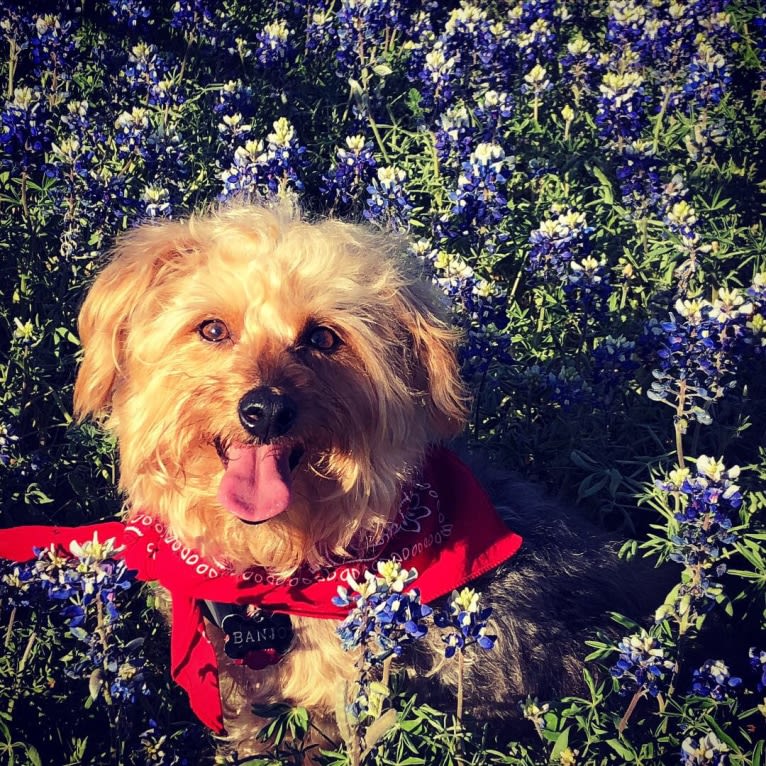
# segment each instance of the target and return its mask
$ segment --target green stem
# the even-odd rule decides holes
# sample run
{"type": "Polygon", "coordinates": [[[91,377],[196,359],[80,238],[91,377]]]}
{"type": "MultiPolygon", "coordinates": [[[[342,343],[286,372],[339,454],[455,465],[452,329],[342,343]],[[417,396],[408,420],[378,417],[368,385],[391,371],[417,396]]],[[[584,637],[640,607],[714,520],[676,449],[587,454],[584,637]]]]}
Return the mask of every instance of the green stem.
{"type": "Polygon", "coordinates": [[[6,95],[8,99],[13,98],[14,88],[15,73],[18,61],[19,48],[15,39],[9,39],[9,61],[8,66],[7,89],[6,95]]]}
{"type": "Polygon", "coordinates": [[[458,727],[460,727],[462,723],[464,704],[464,654],[461,649],[458,653],[458,669],[457,692],[457,698],[456,719],[458,727]]]}
{"type": "Polygon", "coordinates": [[[27,194],[28,186],[28,175],[26,171],[23,171],[21,175],[21,181],[20,198],[23,214],[25,221],[29,222],[30,216],[27,194]]]}
{"type": "Polygon", "coordinates": [[[685,380],[681,380],[679,384],[678,401],[674,426],[676,450],[679,468],[685,468],[683,441],[684,419],[684,415],[687,385],[685,380]]]}
{"type": "Polygon", "coordinates": [[[633,713],[637,704],[645,695],[645,690],[642,688],[635,692],[627,708],[618,725],[618,731],[621,735],[627,727],[629,722],[629,720],[633,713]]]}
{"type": "Polygon", "coordinates": [[[15,605],[11,611],[8,625],[6,630],[4,642],[4,645],[7,649],[10,645],[11,639],[13,626],[14,626],[17,609],[15,605]]]}
{"type": "Polygon", "coordinates": [[[368,114],[368,120],[377,144],[386,164],[390,166],[391,162],[377,125],[373,119],[371,114],[368,114]]]}
{"type": "Polygon", "coordinates": [[[656,154],[658,150],[661,129],[665,114],[668,106],[671,93],[671,89],[668,87],[654,126],[652,149],[653,153],[656,154]]]}

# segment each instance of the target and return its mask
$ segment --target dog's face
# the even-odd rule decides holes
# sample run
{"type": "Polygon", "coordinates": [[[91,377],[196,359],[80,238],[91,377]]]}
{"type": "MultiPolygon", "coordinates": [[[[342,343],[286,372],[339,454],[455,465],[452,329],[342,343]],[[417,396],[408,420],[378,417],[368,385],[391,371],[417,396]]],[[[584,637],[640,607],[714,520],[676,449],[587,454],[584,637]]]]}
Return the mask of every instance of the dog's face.
{"type": "Polygon", "coordinates": [[[130,505],[158,516],[182,542],[243,568],[256,563],[286,573],[305,561],[317,565],[328,555],[340,554],[362,536],[378,536],[394,512],[401,486],[420,462],[428,443],[461,430],[465,404],[453,353],[454,334],[440,318],[438,304],[429,286],[410,276],[396,240],[365,228],[334,222],[310,225],[283,210],[241,206],[216,215],[140,227],[121,238],[113,260],[95,281],[79,316],[84,355],[75,390],[75,408],[80,415],[104,413],[119,442],[122,486],[130,505]]]}

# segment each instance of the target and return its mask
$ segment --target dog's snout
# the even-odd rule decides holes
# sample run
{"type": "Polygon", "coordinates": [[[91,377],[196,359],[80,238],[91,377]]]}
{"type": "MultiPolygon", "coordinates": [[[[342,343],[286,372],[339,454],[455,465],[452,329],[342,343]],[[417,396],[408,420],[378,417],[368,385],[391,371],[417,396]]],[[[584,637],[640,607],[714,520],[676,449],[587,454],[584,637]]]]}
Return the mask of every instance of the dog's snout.
{"type": "Polygon", "coordinates": [[[243,396],[239,403],[238,410],[240,421],[249,434],[264,442],[286,434],[292,426],[296,418],[297,411],[295,406],[289,397],[275,389],[267,387],[260,387],[252,390],[243,396]]]}

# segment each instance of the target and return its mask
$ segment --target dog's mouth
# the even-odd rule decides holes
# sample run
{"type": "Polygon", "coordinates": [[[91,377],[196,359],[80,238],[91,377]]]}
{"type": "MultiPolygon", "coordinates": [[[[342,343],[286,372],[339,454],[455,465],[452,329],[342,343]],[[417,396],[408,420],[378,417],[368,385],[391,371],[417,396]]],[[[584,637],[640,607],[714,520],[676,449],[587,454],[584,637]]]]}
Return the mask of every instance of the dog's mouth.
{"type": "Polygon", "coordinates": [[[214,444],[225,470],[218,491],[218,499],[225,508],[245,523],[258,524],[277,516],[286,510],[291,502],[293,473],[300,462],[304,452],[302,445],[293,443],[234,443],[226,445],[217,437],[214,444]]]}

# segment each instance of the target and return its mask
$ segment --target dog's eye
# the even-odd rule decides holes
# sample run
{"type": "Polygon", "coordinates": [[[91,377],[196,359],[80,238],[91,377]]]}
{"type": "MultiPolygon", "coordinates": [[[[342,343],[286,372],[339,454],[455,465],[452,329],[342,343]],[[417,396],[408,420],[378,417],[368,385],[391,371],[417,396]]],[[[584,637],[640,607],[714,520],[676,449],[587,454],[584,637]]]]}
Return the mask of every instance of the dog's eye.
{"type": "Polygon", "coordinates": [[[227,326],[221,319],[209,319],[204,321],[197,327],[197,331],[202,338],[208,342],[217,343],[230,339],[231,335],[227,326]]]}
{"type": "Polygon", "coordinates": [[[335,332],[326,327],[315,327],[307,334],[307,339],[310,346],[322,352],[329,352],[333,351],[341,344],[341,340],[335,332]]]}

